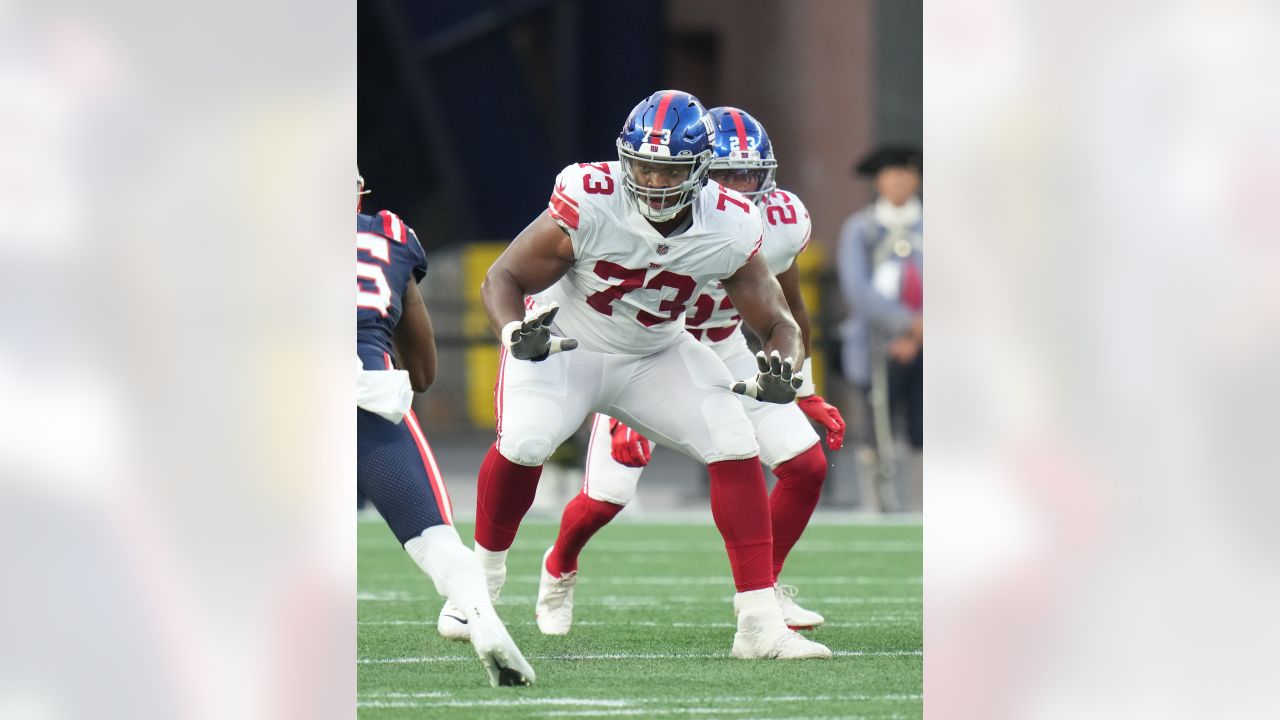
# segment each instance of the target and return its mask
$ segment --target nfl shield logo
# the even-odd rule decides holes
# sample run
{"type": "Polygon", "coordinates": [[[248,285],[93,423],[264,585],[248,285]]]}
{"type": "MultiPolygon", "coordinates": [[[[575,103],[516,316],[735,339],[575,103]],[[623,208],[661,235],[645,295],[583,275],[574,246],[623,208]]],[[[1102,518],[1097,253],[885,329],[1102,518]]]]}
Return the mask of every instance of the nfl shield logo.
{"type": "Polygon", "coordinates": [[[657,247],[657,253],[660,255],[664,255],[668,252],[669,246],[666,244],[659,244],[657,247]]]}

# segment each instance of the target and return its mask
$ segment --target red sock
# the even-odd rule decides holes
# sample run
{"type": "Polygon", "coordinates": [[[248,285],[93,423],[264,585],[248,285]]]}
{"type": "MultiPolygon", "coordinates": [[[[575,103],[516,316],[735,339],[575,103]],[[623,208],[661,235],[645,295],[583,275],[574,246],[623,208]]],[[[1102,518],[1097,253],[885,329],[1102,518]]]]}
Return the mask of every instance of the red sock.
{"type": "Polygon", "coordinates": [[[608,523],[622,510],[624,506],[594,499],[581,492],[567,504],[564,510],[558,536],[555,542],[553,551],[547,558],[546,569],[554,578],[577,570],[580,552],[594,534],[608,523]]]}
{"type": "Polygon", "coordinates": [[[771,565],[772,542],[767,491],[758,456],[743,460],[731,460],[709,463],[711,506],[714,521],[725,542],[736,588],[740,592],[770,588],[773,584],[771,565]]]}
{"type": "Polygon", "coordinates": [[[533,502],[542,468],[518,465],[502,456],[495,443],[489,449],[479,471],[477,490],[477,510],[475,536],[476,543],[490,551],[500,551],[509,549],[513,543],[521,521],[533,502]]]}
{"type": "Polygon", "coordinates": [[[789,552],[803,533],[819,500],[827,469],[827,460],[818,442],[793,459],[776,466],[774,472],[778,480],[770,496],[770,510],[773,540],[773,572],[775,581],[789,552]]]}

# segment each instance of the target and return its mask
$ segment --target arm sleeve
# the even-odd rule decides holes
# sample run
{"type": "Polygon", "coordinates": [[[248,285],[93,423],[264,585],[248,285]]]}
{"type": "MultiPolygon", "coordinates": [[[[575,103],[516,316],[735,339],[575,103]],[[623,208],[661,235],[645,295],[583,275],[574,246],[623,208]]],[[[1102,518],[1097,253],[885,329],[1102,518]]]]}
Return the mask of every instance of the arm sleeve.
{"type": "Polygon", "coordinates": [[[857,313],[867,318],[871,326],[882,332],[895,336],[905,333],[911,325],[913,314],[909,309],[878,294],[871,285],[871,271],[866,256],[866,248],[870,246],[869,239],[872,229],[864,216],[855,215],[846,222],[842,229],[838,245],[837,265],[840,287],[846,303],[857,313]]]}

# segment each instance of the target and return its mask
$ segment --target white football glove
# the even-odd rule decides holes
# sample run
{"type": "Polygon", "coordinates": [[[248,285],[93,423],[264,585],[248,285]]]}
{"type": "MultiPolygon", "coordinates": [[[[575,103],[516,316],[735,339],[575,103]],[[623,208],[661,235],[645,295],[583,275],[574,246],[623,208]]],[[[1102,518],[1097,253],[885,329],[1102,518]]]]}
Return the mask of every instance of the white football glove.
{"type": "Polygon", "coordinates": [[[550,327],[558,310],[558,304],[553,302],[548,305],[535,307],[528,310],[523,321],[512,321],[502,328],[502,341],[514,358],[536,362],[542,361],[548,358],[550,354],[575,349],[578,344],[578,340],[559,337],[551,334],[550,327]]]}
{"type": "Polygon", "coordinates": [[[802,382],[802,377],[793,371],[794,360],[790,357],[783,359],[775,349],[767,359],[763,351],[758,352],[756,356],[759,372],[757,376],[748,380],[740,380],[732,386],[733,392],[746,395],[762,402],[785,404],[793,401],[802,382]]]}

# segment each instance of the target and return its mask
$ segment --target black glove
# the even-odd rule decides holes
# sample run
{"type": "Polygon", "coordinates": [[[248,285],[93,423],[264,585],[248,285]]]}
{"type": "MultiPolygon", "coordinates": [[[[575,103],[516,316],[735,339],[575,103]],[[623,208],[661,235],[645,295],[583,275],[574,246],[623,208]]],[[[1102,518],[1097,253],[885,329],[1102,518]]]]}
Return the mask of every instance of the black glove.
{"type": "Polygon", "coordinates": [[[758,352],[756,356],[759,372],[753,379],[737,381],[732,387],[733,392],[746,395],[762,402],[785,404],[793,401],[802,382],[802,376],[793,372],[793,358],[783,359],[775,349],[767,359],[763,351],[758,352]]]}
{"type": "Polygon", "coordinates": [[[513,321],[504,326],[502,334],[502,341],[514,358],[536,362],[543,361],[553,353],[571,350],[577,347],[579,341],[552,335],[549,329],[558,310],[558,304],[553,302],[546,306],[536,307],[527,311],[524,321],[513,321]]]}

